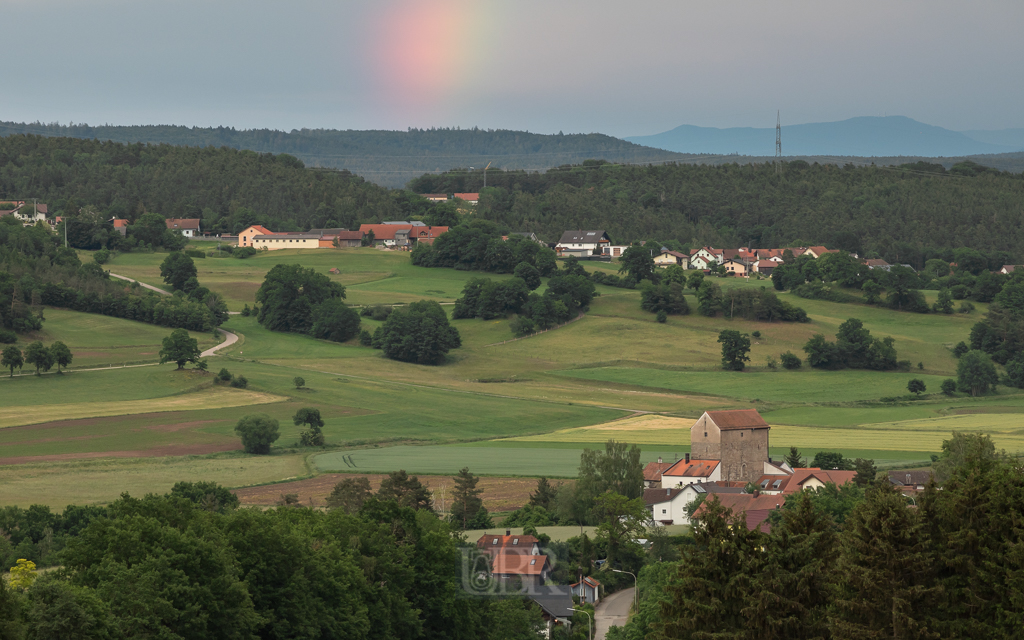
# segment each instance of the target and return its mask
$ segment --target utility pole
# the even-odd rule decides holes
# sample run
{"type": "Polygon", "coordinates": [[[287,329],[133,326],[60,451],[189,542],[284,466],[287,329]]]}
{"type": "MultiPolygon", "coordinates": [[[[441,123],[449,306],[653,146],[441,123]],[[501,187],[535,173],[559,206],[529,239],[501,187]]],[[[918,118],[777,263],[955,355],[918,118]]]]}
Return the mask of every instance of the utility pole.
{"type": "Polygon", "coordinates": [[[782,167],[782,154],[781,131],[781,122],[780,111],[777,112],[776,142],[775,165],[775,171],[776,175],[781,175],[782,167]]]}
{"type": "Polygon", "coordinates": [[[486,175],[487,169],[488,169],[491,163],[492,162],[488,162],[483,171],[484,177],[483,183],[483,187],[485,190],[487,186],[486,175]]]}

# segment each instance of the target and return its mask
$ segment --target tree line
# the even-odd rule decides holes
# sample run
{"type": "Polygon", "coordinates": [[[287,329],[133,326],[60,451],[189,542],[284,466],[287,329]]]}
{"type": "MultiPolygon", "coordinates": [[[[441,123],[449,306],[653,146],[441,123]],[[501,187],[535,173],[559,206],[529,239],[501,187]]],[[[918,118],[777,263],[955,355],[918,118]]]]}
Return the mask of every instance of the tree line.
{"type": "Polygon", "coordinates": [[[591,161],[578,165],[559,166],[542,173],[521,171],[489,172],[484,190],[481,175],[458,172],[418,177],[408,185],[415,192],[480,191],[476,214],[518,231],[533,231],[546,240],[555,240],[567,229],[605,229],[617,242],[640,240],[675,241],[682,247],[773,247],[821,245],[884,258],[891,263],[908,263],[920,270],[929,259],[947,258],[958,247],[1005,252],[1018,261],[1024,253],[1024,232],[1016,222],[1024,199],[1024,177],[1019,174],[966,170],[952,175],[896,170],[884,167],[846,167],[789,162],[779,177],[771,164],[624,166],[591,161]]]}
{"type": "Polygon", "coordinates": [[[855,486],[801,492],[787,498],[784,508],[773,515],[770,531],[747,529],[745,518],[708,499],[690,545],[682,546],[680,562],[645,566],[640,576],[644,598],[637,615],[624,627],[608,635],[614,640],[650,638],[690,639],[716,637],[744,639],[785,637],[835,639],[888,638],[1014,638],[1019,634],[1022,588],[1018,581],[1021,532],[1015,523],[1024,509],[1024,482],[1019,463],[997,454],[988,436],[956,434],[944,444],[942,457],[935,469],[942,483],[941,491],[934,482],[911,501],[886,481],[867,483],[866,490],[855,486]]]}

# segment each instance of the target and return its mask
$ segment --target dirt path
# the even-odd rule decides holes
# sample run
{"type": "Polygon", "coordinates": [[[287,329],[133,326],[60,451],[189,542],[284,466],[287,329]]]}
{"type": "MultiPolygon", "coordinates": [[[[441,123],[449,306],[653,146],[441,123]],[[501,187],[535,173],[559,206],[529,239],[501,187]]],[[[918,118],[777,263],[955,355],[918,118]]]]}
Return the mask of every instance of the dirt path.
{"type": "Polygon", "coordinates": [[[142,287],[160,294],[167,295],[172,295],[168,292],[151,285],[139,282],[136,280],[127,277],[112,273],[108,273],[112,277],[130,282],[134,282],[138,283],[142,287]]]}
{"type": "Polygon", "coordinates": [[[216,351],[233,344],[238,341],[238,336],[233,333],[217,327],[216,331],[224,335],[225,339],[223,342],[201,353],[201,357],[205,358],[216,354],[216,351]]]}

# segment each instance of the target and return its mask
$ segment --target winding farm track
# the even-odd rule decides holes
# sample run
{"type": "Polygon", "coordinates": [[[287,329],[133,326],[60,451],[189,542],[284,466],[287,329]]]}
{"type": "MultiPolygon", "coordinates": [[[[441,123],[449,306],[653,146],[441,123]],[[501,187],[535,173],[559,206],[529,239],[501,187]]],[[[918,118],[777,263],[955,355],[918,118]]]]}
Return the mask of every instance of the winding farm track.
{"type": "Polygon", "coordinates": [[[131,278],[112,273],[108,273],[112,277],[130,282],[134,282],[145,288],[160,294],[167,295],[172,295],[168,292],[151,285],[145,284],[131,278]]]}
{"type": "Polygon", "coordinates": [[[217,355],[216,351],[233,344],[238,341],[238,336],[233,333],[217,327],[216,331],[224,335],[225,339],[223,342],[202,352],[200,357],[207,357],[217,355]]]}

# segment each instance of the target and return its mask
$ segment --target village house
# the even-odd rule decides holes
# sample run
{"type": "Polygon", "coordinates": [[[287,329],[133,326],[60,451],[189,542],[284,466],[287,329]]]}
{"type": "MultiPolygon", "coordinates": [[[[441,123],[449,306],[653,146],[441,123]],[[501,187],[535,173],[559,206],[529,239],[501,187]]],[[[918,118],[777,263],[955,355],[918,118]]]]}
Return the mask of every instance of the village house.
{"type": "MultiPolygon", "coordinates": [[[[730,481],[753,482],[762,476],[764,462],[768,460],[769,426],[755,409],[738,410],[707,411],[691,426],[691,455],[694,460],[721,461],[721,480],[730,481]]],[[[663,486],[665,486],[665,478],[671,471],[663,473],[663,486]]]]}
{"type": "Polygon", "coordinates": [[[891,270],[891,265],[882,259],[865,259],[864,264],[870,269],[879,269],[887,271],[891,270]]]}
{"type": "Polygon", "coordinates": [[[11,216],[19,220],[26,226],[30,226],[40,221],[46,221],[48,216],[48,205],[17,200],[0,200],[0,206],[4,207],[0,212],[0,217],[11,216]]]}
{"type": "Polygon", "coordinates": [[[728,483],[719,483],[714,482],[691,484],[675,488],[657,489],[646,489],[643,496],[646,508],[650,511],[652,521],[660,525],[691,525],[691,520],[687,512],[688,506],[700,497],[708,497],[715,494],[736,494],[743,493],[744,489],[740,487],[723,486],[728,483]]]}
{"type": "Polygon", "coordinates": [[[581,603],[597,604],[600,600],[600,589],[601,583],[595,578],[588,576],[584,576],[580,581],[571,585],[571,593],[579,598],[581,603]]]}
{"type": "Polygon", "coordinates": [[[450,227],[444,226],[417,226],[410,229],[409,240],[411,244],[433,244],[437,237],[447,232],[450,227]]]}
{"type": "Polygon", "coordinates": [[[1024,269],[1024,265],[1003,265],[999,272],[999,273],[1007,275],[1014,273],[1018,268],[1024,269]]]}
{"type": "Polygon", "coordinates": [[[601,255],[615,258],[620,257],[629,247],[629,245],[606,245],[601,247],[601,255]]]}
{"type": "Polygon", "coordinates": [[[505,535],[484,534],[477,542],[477,547],[480,552],[494,557],[498,555],[512,553],[512,554],[539,555],[541,552],[538,539],[531,535],[512,535],[511,530],[507,529],[505,535]]]}
{"type": "Polygon", "coordinates": [[[925,469],[923,470],[892,470],[888,472],[888,481],[899,488],[904,495],[912,496],[924,490],[932,480],[933,474],[931,470],[925,469]]]}
{"type": "Polygon", "coordinates": [[[260,225],[251,225],[238,233],[238,247],[252,246],[254,236],[261,235],[267,236],[272,235],[275,233],[260,225]]]}
{"type": "Polygon", "coordinates": [[[611,241],[605,230],[578,230],[564,232],[555,249],[559,256],[569,256],[584,257],[603,254],[602,247],[611,245],[611,241]]]}
{"type": "Polygon", "coordinates": [[[448,194],[418,194],[422,197],[432,202],[444,202],[448,200],[448,194]]]}
{"type": "Polygon", "coordinates": [[[321,233],[306,233],[288,232],[286,233],[275,233],[268,235],[256,235],[252,237],[251,247],[262,250],[301,249],[315,249],[320,248],[321,233]]]}
{"type": "Polygon", "coordinates": [[[546,627],[541,631],[541,635],[546,638],[550,638],[554,627],[570,624],[572,613],[570,609],[574,607],[573,592],[570,587],[554,585],[544,585],[530,587],[527,592],[529,598],[540,607],[542,618],[546,627]]]}
{"type": "Polygon", "coordinates": [[[715,499],[723,506],[731,510],[734,516],[743,514],[746,526],[750,530],[759,530],[765,533],[770,533],[770,524],[766,521],[773,511],[781,508],[786,499],[785,495],[766,495],[756,490],[753,494],[743,493],[724,493],[715,495],[705,500],[697,509],[694,514],[694,519],[699,520],[704,516],[710,501],[715,499]]]}
{"type": "Polygon", "coordinates": [[[771,260],[759,260],[752,264],[752,271],[770,277],[774,269],[779,263],[771,260]]]}
{"type": "Polygon", "coordinates": [[[373,246],[395,247],[407,247],[410,243],[410,234],[413,228],[412,223],[396,224],[365,224],[361,225],[359,230],[365,239],[372,237],[372,242],[373,246]]]}
{"type": "Polygon", "coordinates": [[[669,266],[676,265],[685,269],[689,269],[690,257],[686,254],[662,247],[661,251],[658,255],[654,257],[654,262],[657,267],[662,267],[666,268],[669,266]]]}
{"type": "Polygon", "coordinates": [[[459,199],[464,201],[469,204],[474,205],[478,204],[479,198],[479,193],[454,193],[453,198],[459,199]]]}
{"type": "Polygon", "coordinates": [[[702,266],[694,267],[701,269],[709,269],[723,261],[724,257],[722,251],[709,247],[702,247],[690,252],[690,260],[691,264],[695,264],[699,261],[702,266]]]}
{"type": "Polygon", "coordinates": [[[764,474],[757,482],[761,493],[765,495],[788,495],[808,489],[815,489],[823,487],[829,483],[840,486],[853,482],[857,475],[855,471],[827,470],[815,468],[798,468],[787,474],[764,474]]]}
{"type": "Polygon", "coordinates": [[[189,219],[167,218],[165,224],[169,230],[175,231],[188,238],[193,238],[199,235],[201,219],[189,219]]]}
{"type": "Polygon", "coordinates": [[[122,237],[126,236],[127,229],[129,224],[127,219],[118,219],[114,218],[116,219],[112,219],[112,224],[115,231],[119,233],[122,237]]]}
{"type": "Polygon", "coordinates": [[[685,453],[683,459],[676,462],[661,474],[661,488],[671,488],[683,486],[690,484],[714,482],[722,479],[722,465],[718,459],[691,459],[691,453],[685,453]]]}
{"type": "Polygon", "coordinates": [[[746,276],[748,273],[748,266],[744,262],[734,259],[727,259],[722,263],[724,268],[726,269],[726,273],[736,276],[746,276]]]}
{"type": "Polygon", "coordinates": [[[648,463],[644,469],[644,488],[661,488],[662,474],[676,463],[676,461],[668,462],[664,462],[660,456],[657,461],[648,463]]]}

